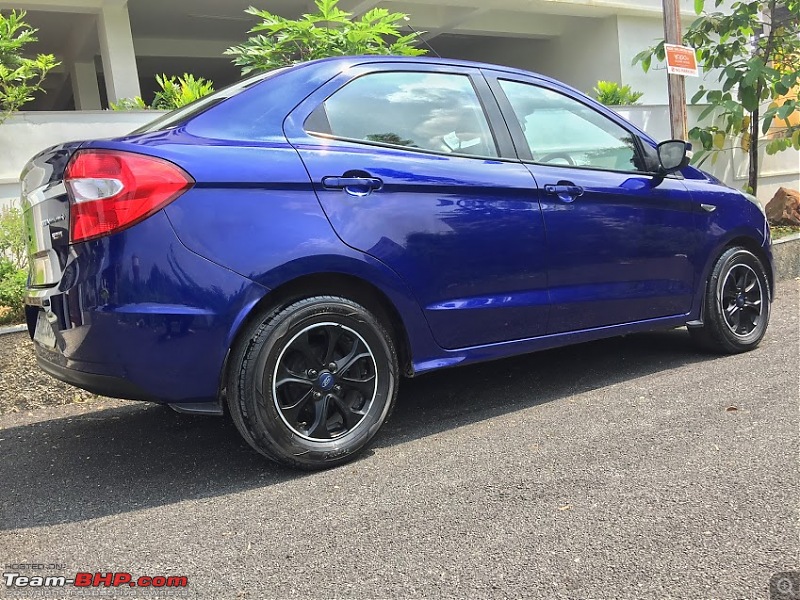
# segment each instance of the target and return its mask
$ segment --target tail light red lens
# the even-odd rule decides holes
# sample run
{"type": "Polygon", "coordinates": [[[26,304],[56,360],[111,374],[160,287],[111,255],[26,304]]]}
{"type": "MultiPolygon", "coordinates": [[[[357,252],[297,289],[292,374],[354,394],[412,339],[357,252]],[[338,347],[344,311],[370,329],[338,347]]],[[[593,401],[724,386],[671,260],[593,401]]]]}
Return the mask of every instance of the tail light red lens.
{"type": "Polygon", "coordinates": [[[128,152],[107,150],[79,150],[71,159],[66,170],[65,181],[71,200],[70,239],[73,243],[97,238],[123,230],[145,219],[176,199],[194,184],[194,180],[182,169],[170,162],[157,158],[128,152]]]}

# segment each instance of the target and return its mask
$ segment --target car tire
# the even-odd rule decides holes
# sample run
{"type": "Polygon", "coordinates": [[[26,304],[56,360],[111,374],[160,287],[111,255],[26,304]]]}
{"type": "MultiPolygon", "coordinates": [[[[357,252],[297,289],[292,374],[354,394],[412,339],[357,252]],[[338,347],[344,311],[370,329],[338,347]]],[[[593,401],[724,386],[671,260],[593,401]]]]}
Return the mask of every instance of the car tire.
{"type": "Polygon", "coordinates": [[[771,291],[764,266],[760,259],[745,248],[735,246],[725,251],[715,263],[706,287],[703,309],[703,325],[699,327],[690,327],[689,332],[694,342],[703,349],[718,353],[733,354],[748,351],[757,347],[766,331],[770,315],[771,291]]]}
{"type": "Polygon", "coordinates": [[[232,352],[227,389],[227,398],[232,420],[246,441],[261,454],[279,463],[295,468],[314,470],[336,466],[351,460],[371,441],[390,414],[396,400],[399,365],[393,341],[383,324],[365,308],[347,298],[320,296],[300,300],[283,309],[268,311],[254,320],[232,352]]]}

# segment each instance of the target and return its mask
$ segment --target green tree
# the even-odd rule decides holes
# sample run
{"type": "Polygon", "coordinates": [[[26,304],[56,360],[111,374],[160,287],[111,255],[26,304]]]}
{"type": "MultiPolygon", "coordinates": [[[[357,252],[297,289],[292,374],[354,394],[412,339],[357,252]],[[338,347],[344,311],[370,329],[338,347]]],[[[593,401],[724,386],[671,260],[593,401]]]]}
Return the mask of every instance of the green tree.
{"type": "MultiPolygon", "coordinates": [[[[700,66],[704,72],[718,72],[719,89],[709,89],[702,85],[691,103],[707,102],[710,106],[699,116],[701,122],[712,114],[716,115],[711,125],[693,127],[689,133],[691,138],[700,142],[703,149],[695,158],[701,163],[711,155],[713,161],[725,147],[727,136],[734,138],[749,157],[748,189],[753,193],[757,192],[759,169],[759,137],[770,133],[765,149],[769,155],[791,148],[800,149],[800,108],[797,97],[797,90],[800,83],[800,0],[757,0],[733,2],[725,12],[705,12],[706,0],[695,0],[695,10],[700,16],[684,34],[684,43],[696,49],[700,66]]],[[[664,61],[664,41],[636,55],[633,62],[641,62],[645,71],[649,70],[653,58],[664,61]]],[[[714,0],[715,8],[719,8],[725,0],[714,0]]]]}
{"type": "Polygon", "coordinates": [[[58,64],[52,54],[40,54],[34,58],[27,58],[21,55],[25,46],[38,40],[35,35],[37,30],[30,27],[24,20],[26,13],[22,11],[12,11],[7,16],[0,11],[0,124],[12,113],[18,110],[25,104],[33,100],[35,92],[42,90],[42,84],[47,73],[58,64]]]}
{"type": "Polygon", "coordinates": [[[418,33],[403,35],[400,30],[400,25],[408,16],[402,13],[391,13],[383,8],[373,8],[354,21],[350,13],[337,8],[338,0],[314,0],[319,12],[303,15],[298,19],[287,19],[250,6],[245,12],[261,19],[260,23],[251,29],[249,33],[257,33],[241,45],[229,48],[224,54],[232,56],[234,64],[241,67],[243,75],[256,71],[266,71],[304,61],[333,56],[372,54],[417,56],[427,53],[424,49],[417,48],[414,44],[418,37],[418,33]]]}

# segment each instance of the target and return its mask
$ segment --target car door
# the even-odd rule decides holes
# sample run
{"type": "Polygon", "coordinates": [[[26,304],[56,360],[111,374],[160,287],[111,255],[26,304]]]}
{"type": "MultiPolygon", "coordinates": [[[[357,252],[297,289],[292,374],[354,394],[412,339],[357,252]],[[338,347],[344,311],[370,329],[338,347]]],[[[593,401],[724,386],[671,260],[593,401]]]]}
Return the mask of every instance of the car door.
{"type": "Polygon", "coordinates": [[[387,62],[379,65],[373,62],[346,71],[309,97],[286,119],[284,130],[306,165],[320,202],[334,230],[345,243],[385,263],[407,282],[423,309],[436,341],[444,348],[459,348],[544,335],[549,308],[544,229],[537,195],[525,166],[517,158],[496,104],[484,105],[480,94],[494,104],[494,99],[478,69],[387,62]]]}
{"type": "Polygon", "coordinates": [[[487,74],[511,129],[517,148],[538,186],[548,243],[551,312],[548,333],[557,333],[687,314],[691,309],[698,244],[693,201],[680,176],[660,180],[645,172],[643,139],[620,118],[615,118],[565,89],[543,80],[507,78],[500,74],[487,74]]]}

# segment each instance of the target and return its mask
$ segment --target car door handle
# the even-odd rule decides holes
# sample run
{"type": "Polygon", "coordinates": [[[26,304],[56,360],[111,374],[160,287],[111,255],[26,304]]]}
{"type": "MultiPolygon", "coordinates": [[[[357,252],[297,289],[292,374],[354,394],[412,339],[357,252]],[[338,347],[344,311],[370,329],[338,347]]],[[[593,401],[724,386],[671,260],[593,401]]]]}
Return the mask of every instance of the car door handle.
{"type": "Polygon", "coordinates": [[[353,177],[327,176],[322,178],[322,184],[325,189],[341,189],[353,196],[364,196],[369,195],[372,191],[379,190],[383,187],[383,182],[380,178],[366,177],[353,177]]]}
{"type": "Polygon", "coordinates": [[[544,186],[545,192],[548,194],[558,196],[561,201],[569,203],[572,202],[577,198],[583,195],[585,191],[583,187],[575,185],[570,182],[566,182],[562,181],[557,184],[548,184],[544,186]]]}

